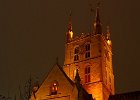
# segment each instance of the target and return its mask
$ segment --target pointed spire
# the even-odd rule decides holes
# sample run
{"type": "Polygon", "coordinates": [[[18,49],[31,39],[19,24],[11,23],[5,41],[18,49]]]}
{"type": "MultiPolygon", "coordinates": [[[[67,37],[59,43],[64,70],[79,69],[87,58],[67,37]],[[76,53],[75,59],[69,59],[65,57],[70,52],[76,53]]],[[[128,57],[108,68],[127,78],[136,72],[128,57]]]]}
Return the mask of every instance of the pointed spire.
{"type": "Polygon", "coordinates": [[[106,34],[107,44],[111,46],[112,44],[110,37],[110,30],[109,26],[107,26],[107,30],[106,34]]]}
{"type": "Polygon", "coordinates": [[[110,40],[110,28],[111,27],[107,26],[106,39],[109,40],[110,40]]]}
{"type": "Polygon", "coordinates": [[[69,42],[71,41],[73,37],[72,26],[72,14],[70,10],[70,12],[69,19],[67,31],[66,36],[66,41],[69,42]]]}
{"type": "Polygon", "coordinates": [[[15,96],[15,100],[16,100],[16,94],[15,96]]]}
{"type": "Polygon", "coordinates": [[[72,31],[72,12],[70,11],[69,19],[68,26],[68,31],[72,31]]]}
{"type": "Polygon", "coordinates": [[[94,34],[102,34],[102,27],[100,19],[100,15],[99,8],[99,3],[98,6],[96,9],[96,15],[94,25],[94,34]]]}
{"type": "Polygon", "coordinates": [[[76,69],[76,73],[75,80],[74,80],[76,84],[79,84],[80,86],[80,81],[81,81],[78,71],[78,69],[76,69]]]}
{"type": "Polygon", "coordinates": [[[24,100],[21,90],[20,85],[19,86],[19,96],[20,100],[24,100]]]}
{"type": "Polygon", "coordinates": [[[56,64],[58,64],[59,60],[58,62],[58,57],[56,57],[56,64]]]}
{"type": "Polygon", "coordinates": [[[96,10],[96,21],[95,19],[96,23],[100,23],[100,16],[99,11],[99,7],[97,7],[96,10]]]}

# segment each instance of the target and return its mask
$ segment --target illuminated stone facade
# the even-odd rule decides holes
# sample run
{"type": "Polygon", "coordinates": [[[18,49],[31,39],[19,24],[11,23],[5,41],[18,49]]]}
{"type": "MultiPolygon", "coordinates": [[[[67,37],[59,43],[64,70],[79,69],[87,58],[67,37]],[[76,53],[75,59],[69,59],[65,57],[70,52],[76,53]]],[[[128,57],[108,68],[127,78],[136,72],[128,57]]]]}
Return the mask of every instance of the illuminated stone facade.
{"type": "MultiPolygon", "coordinates": [[[[76,37],[67,37],[67,38],[65,46],[65,53],[64,70],[68,77],[72,80],[74,80],[75,74],[75,70],[77,69],[79,70],[79,74],[81,79],[81,83],[85,89],[89,93],[93,95],[93,99],[94,98],[97,100],[108,100],[108,98],[110,94],[114,94],[114,77],[112,65],[112,44],[110,38],[109,26],[107,29],[107,31],[104,35],[102,32],[102,26],[100,20],[99,12],[99,8],[97,8],[95,21],[94,24],[94,32],[90,33],[82,33],[80,36],[76,37]]],[[[68,36],[72,33],[68,32],[73,30],[71,29],[70,31],[69,28],[68,29],[67,36],[68,36]]],[[[73,24],[71,24],[67,27],[71,27],[69,26],[73,24]]]]}
{"type": "Polygon", "coordinates": [[[112,63],[112,43],[110,38],[110,34],[109,27],[107,27],[107,31],[104,35],[102,32],[102,25],[100,20],[99,11],[99,7],[98,9],[97,7],[95,20],[93,28],[93,32],[89,33],[83,33],[79,36],[75,37],[73,37],[72,27],[71,14],[69,20],[68,29],[66,33],[65,56],[64,65],[64,69],[57,64],[51,70],[48,75],[39,88],[37,92],[32,95],[30,100],[82,100],[108,100],[109,95],[113,95],[114,93],[114,77],[112,63]]]}

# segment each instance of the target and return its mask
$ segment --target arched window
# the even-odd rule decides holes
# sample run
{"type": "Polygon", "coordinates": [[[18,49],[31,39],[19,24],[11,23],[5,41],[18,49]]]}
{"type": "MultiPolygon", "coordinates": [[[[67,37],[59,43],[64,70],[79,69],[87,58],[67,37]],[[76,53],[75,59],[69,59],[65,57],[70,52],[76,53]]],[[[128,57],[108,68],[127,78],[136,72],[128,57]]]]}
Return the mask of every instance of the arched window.
{"type": "Polygon", "coordinates": [[[74,50],[74,61],[80,60],[79,59],[79,47],[76,47],[74,50]]]}
{"type": "Polygon", "coordinates": [[[89,58],[90,56],[90,44],[86,44],[85,47],[85,52],[86,50],[85,54],[85,58],[89,58]]]}
{"type": "Polygon", "coordinates": [[[91,82],[90,81],[90,66],[87,66],[85,69],[85,83],[91,82]]]}
{"type": "Polygon", "coordinates": [[[58,91],[58,82],[56,81],[54,81],[51,86],[50,89],[50,94],[52,95],[56,95],[58,91]]]}

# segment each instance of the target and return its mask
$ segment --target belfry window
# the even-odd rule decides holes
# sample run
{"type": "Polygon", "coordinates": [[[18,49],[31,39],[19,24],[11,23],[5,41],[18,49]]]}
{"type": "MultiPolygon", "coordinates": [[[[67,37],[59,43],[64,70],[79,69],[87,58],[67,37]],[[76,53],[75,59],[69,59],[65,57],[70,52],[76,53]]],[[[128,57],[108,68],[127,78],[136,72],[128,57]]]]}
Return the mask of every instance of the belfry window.
{"type": "Polygon", "coordinates": [[[74,51],[74,61],[75,61],[79,60],[79,47],[76,47],[74,51]]]}
{"type": "Polygon", "coordinates": [[[51,88],[50,91],[51,96],[52,95],[56,95],[58,91],[58,83],[59,82],[55,81],[51,84],[53,85],[49,88],[51,88]]]}
{"type": "Polygon", "coordinates": [[[85,51],[85,58],[89,58],[90,56],[90,44],[86,44],[85,49],[86,53],[85,51]]]}
{"type": "Polygon", "coordinates": [[[85,69],[85,83],[91,82],[90,81],[90,66],[87,66],[85,69]]]}

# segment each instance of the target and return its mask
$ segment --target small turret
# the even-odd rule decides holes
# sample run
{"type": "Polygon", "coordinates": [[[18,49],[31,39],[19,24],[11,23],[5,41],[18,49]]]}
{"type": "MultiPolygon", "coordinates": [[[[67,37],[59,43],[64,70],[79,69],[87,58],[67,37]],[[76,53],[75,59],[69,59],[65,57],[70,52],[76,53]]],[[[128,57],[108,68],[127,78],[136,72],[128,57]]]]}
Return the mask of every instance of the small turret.
{"type": "Polygon", "coordinates": [[[98,6],[96,9],[96,15],[94,25],[94,34],[102,34],[102,27],[100,19],[99,8],[98,6]]]}
{"type": "Polygon", "coordinates": [[[73,37],[72,26],[72,19],[71,12],[70,12],[68,25],[66,36],[66,42],[70,42],[71,41],[73,37]]]}

